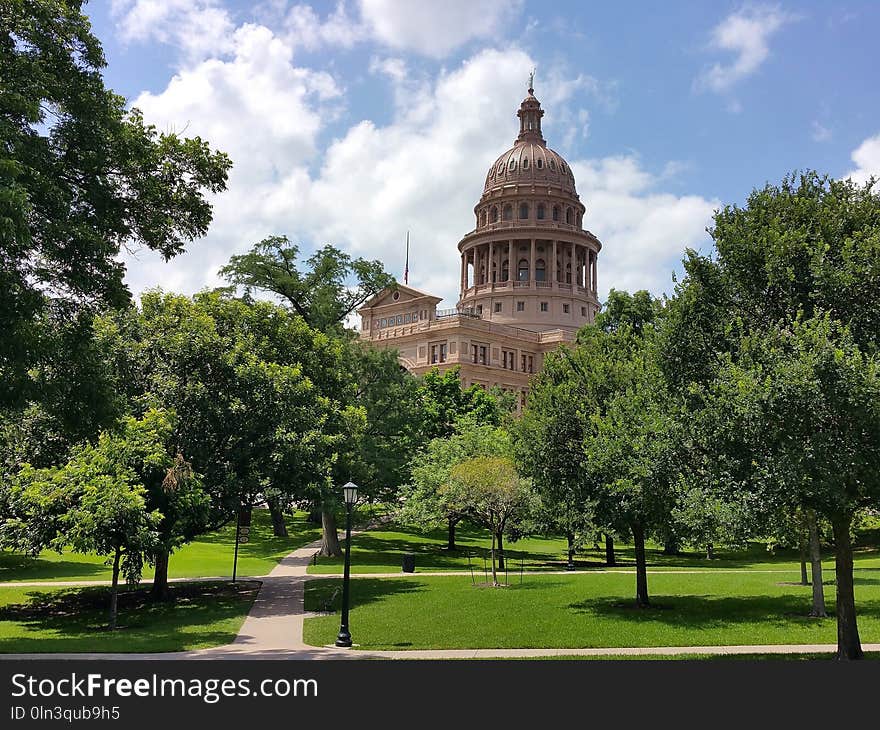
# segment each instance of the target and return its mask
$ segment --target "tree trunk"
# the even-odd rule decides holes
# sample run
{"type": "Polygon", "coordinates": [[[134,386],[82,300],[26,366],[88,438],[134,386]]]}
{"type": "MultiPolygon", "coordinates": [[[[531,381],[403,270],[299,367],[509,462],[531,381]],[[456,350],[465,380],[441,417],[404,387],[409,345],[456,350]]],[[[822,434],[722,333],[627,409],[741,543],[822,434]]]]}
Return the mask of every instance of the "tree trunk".
{"type": "Polygon", "coordinates": [[[650,604],[647,585],[645,546],[644,530],[641,524],[634,524],[632,530],[634,539],[636,566],[636,603],[638,607],[648,607],[650,604]]]}
{"type": "Polygon", "coordinates": [[[808,585],[809,581],[807,571],[808,545],[807,539],[803,538],[799,542],[800,558],[801,585],[808,585]]]}
{"type": "Polygon", "coordinates": [[[714,547],[712,543],[708,543],[706,547],[706,560],[714,560],[714,547]]]}
{"type": "Polygon", "coordinates": [[[839,516],[832,522],[835,544],[836,592],[836,604],[838,643],[837,658],[841,660],[853,660],[863,658],[856,617],[853,586],[853,560],[849,532],[852,519],[850,515],[839,516]]]}
{"type": "Polygon", "coordinates": [[[616,566],[616,561],[613,538],[610,535],[606,534],[605,539],[606,565],[610,567],[616,566]]]}
{"type": "Polygon", "coordinates": [[[169,598],[168,577],[168,569],[170,556],[168,552],[163,551],[155,554],[154,559],[155,568],[154,573],[154,579],[151,590],[151,597],[155,600],[164,601],[169,598]]]}
{"type": "Polygon", "coordinates": [[[450,517],[448,520],[448,526],[447,549],[449,551],[453,551],[457,550],[455,542],[456,525],[459,520],[456,518],[450,517]]]}
{"type": "Polygon", "coordinates": [[[503,533],[499,531],[497,534],[497,543],[498,565],[498,570],[505,570],[505,559],[503,547],[503,533]]]}
{"type": "Polygon", "coordinates": [[[812,593],[813,601],[810,615],[816,617],[826,617],[827,615],[824,597],[824,593],[821,558],[819,534],[815,512],[811,510],[808,514],[810,556],[812,579],[812,593]]]}
{"type": "Polygon", "coordinates": [[[492,536],[491,549],[492,577],[492,583],[493,587],[498,586],[495,558],[496,556],[496,535],[493,530],[492,536]]]}
{"type": "Polygon", "coordinates": [[[118,583],[120,568],[121,548],[117,546],[115,550],[112,574],[112,580],[110,602],[109,625],[109,630],[115,630],[117,625],[118,603],[118,583]]]}
{"type": "Polygon", "coordinates": [[[322,542],[320,552],[320,556],[333,557],[340,557],[342,553],[338,538],[335,516],[332,511],[322,511],[322,542]]]}
{"type": "Polygon", "coordinates": [[[676,556],[680,554],[680,547],[677,539],[673,538],[664,543],[663,551],[663,555],[672,556],[676,556]]]}
{"type": "Polygon", "coordinates": [[[273,533],[275,537],[288,537],[288,533],[284,518],[284,515],[276,500],[267,500],[267,503],[273,527],[273,533]]]}
{"type": "Polygon", "coordinates": [[[574,570],[574,560],[575,546],[574,548],[575,541],[575,537],[573,533],[567,533],[567,552],[568,558],[567,565],[567,569],[574,570]]]}

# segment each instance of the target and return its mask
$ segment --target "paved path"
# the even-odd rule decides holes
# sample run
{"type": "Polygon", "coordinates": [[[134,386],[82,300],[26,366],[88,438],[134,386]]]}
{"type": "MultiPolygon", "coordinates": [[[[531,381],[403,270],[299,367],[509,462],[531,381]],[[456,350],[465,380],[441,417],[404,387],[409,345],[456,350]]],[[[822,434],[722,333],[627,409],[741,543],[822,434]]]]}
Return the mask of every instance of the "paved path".
{"type": "MultiPolygon", "coordinates": [[[[321,542],[315,542],[289,553],[268,575],[261,578],[262,584],[254,603],[237,636],[231,644],[202,650],[146,654],[124,653],[73,653],[0,655],[1,659],[150,659],[154,660],[173,659],[410,659],[474,659],[570,656],[651,656],[825,653],[835,653],[837,646],[832,644],[800,645],[756,645],[724,646],[526,649],[459,649],[372,651],[308,646],[303,641],[304,601],[304,583],[313,578],[339,577],[339,574],[307,574],[307,568],[321,542]]],[[[356,574],[352,578],[390,577],[421,578],[446,575],[469,576],[467,571],[447,572],[356,574]]],[[[1,585],[34,587],[92,585],[105,584],[104,580],[103,581],[59,582],[8,583],[1,585]]],[[[768,573],[793,572],[782,570],[765,570],[729,569],[716,571],[708,569],[650,571],[656,574],[671,573],[756,572],[768,573]]],[[[595,573],[631,573],[625,569],[575,571],[581,575],[595,573]]],[[[537,574],[572,574],[571,570],[529,572],[530,577],[537,574]]],[[[863,644],[864,651],[880,651],[880,644],[863,644]]],[[[224,577],[217,577],[179,580],[218,580],[224,577]]]]}

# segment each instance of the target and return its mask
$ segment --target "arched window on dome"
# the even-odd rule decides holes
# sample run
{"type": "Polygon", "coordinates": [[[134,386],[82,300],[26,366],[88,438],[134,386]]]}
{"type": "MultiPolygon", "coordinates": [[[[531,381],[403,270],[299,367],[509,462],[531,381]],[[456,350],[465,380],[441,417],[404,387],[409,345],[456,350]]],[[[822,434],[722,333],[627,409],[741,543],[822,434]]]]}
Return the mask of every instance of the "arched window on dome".
{"type": "Polygon", "coordinates": [[[539,220],[545,219],[545,204],[540,202],[537,206],[536,218],[539,220]]]}
{"type": "Polygon", "coordinates": [[[523,158],[522,165],[523,170],[527,170],[529,167],[529,158],[525,157],[527,158],[523,158]]]}
{"type": "Polygon", "coordinates": [[[506,282],[510,280],[509,275],[509,260],[505,259],[502,263],[502,278],[501,280],[506,282]]]}
{"type": "Polygon", "coordinates": [[[495,261],[492,261],[491,266],[491,283],[495,283],[497,280],[497,265],[495,261]]]}
{"type": "Polygon", "coordinates": [[[545,275],[546,269],[545,262],[543,258],[536,259],[535,270],[535,281],[540,282],[545,281],[545,275]]]}
{"type": "Polygon", "coordinates": [[[582,215],[580,212],[577,214],[576,223],[577,227],[581,228],[582,224],[582,215]]]}
{"type": "Polygon", "coordinates": [[[555,163],[553,159],[552,158],[549,162],[549,166],[551,170],[551,171],[555,171],[556,168],[555,163]]]}
{"type": "Polygon", "coordinates": [[[572,281],[572,266],[570,262],[569,261],[566,265],[565,282],[571,285],[572,281]]]}
{"type": "Polygon", "coordinates": [[[485,210],[481,210],[479,214],[479,218],[478,227],[482,227],[486,225],[486,212],[485,210]]]}
{"type": "Polygon", "coordinates": [[[502,215],[502,221],[513,221],[513,210],[511,204],[507,204],[503,206],[502,215]]]}
{"type": "Polygon", "coordinates": [[[490,223],[498,223],[498,210],[497,206],[492,206],[490,211],[489,218],[490,223]]]}
{"type": "Polygon", "coordinates": [[[571,208],[570,207],[566,209],[566,223],[570,225],[573,224],[573,213],[571,208]]]}
{"type": "Polygon", "coordinates": [[[511,159],[509,163],[509,169],[512,173],[516,168],[516,161],[512,159],[511,159]]]}
{"type": "Polygon", "coordinates": [[[518,281],[529,281],[529,263],[527,259],[523,258],[518,261],[518,281]]]}
{"type": "Polygon", "coordinates": [[[558,205],[554,205],[552,209],[552,220],[555,221],[559,221],[560,211],[560,209],[558,205]]]}
{"type": "Polygon", "coordinates": [[[540,158],[538,158],[536,162],[536,165],[538,169],[542,169],[543,167],[543,160],[540,158]]]}
{"type": "Polygon", "coordinates": [[[527,203],[521,203],[519,207],[519,219],[527,219],[529,216],[529,207],[527,203]]]}

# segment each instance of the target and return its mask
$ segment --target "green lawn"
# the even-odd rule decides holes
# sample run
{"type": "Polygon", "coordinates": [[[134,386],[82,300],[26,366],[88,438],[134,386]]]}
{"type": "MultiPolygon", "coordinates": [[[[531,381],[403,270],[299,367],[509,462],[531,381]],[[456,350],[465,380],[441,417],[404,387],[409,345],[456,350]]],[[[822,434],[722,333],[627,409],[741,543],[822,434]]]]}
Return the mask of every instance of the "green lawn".
{"type": "MultiPolygon", "coordinates": [[[[633,607],[634,576],[625,574],[553,575],[529,574],[505,589],[473,586],[469,577],[356,578],[352,583],[351,626],[355,641],[362,649],[685,646],[836,642],[833,586],[826,586],[826,599],[832,618],[809,619],[810,587],[785,584],[799,579],[795,571],[788,574],[744,573],[651,574],[648,586],[657,608],[639,610],[633,607]]],[[[880,642],[880,572],[864,570],[856,574],[856,595],[861,637],[865,643],[880,642]]],[[[316,646],[332,643],[340,626],[338,614],[307,618],[305,625],[305,641],[316,646]]],[[[340,580],[335,578],[309,581],[306,588],[306,611],[320,611],[340,580]]]]}
{"type": "MultiPolygon", "coordinates": [[[[446,530],[421,531],[392,523],[381,529],[354,535],[352,539],[351,571],[358,574],[400,572],[403,553],[414,553],[417,572],[465,570],[472,567],[476,575],[483,575],[489,565],[490,539],[486,531],[469,525],[460,525],[456,534],[457,551],[449,552],[446,548],[446,530]]],[[[677,570],[686,569],[799,570],[798,556],[790,550],[780,550],[771,555],[763,545],[755,544],[746,550],[733,551],[717,550],[715,560],[706,560],[704,554],[686,551],[674,556],[664,555],[658,545],[648,545],[647,558],[651,570],[677,570]]],[[[505,554],[509,560],[508,568],[511,574],[518,573],[522,565],[527,570],[560,570],[566,566],[566,542],[561,538],[530,537],[505,545],[505,554]]],[[[880,568],[880,551],[875,547],[878,535],[866,533],[856,551],[855,562],[857,568],[880,568]]],[[[604,545],[597,551],[592,546],[578,553],[576,563],[580,569],[605,568],[604,545]]],[[[319,558],[307,569],[310,574],[342,573],[341,558],[319,558]]],[[[631,569],[635,565],[633,545],[616,544],[618,568],[631,569]]],[[[833,556],[828,552],[824,565],[826,569],[833,570],[833,556]]]]}
{"type": "MultiPolygon", "coordinates": [[[[238,576],[258,576],[267,574],[291,551],[320,538],[320,526],[307,522],[305,512],[299,512],[287,518],[289,538],[278,538],[273,536],[270,517],[267,510],[255,509],[253,513],[250,541],[239,548],[238,576]]],[[[110,569],[101,556],[45,551],[36,559],[7,551],[0,551],[0,583],[6,582],[111,580],[110,569]]],[[[232,572],[234,547],[235,523],[200,537],[172,554],[169,565],[169,577],[175,578],[230,576],[232,572]]],[[[152,571],[149,567],[144,574],[145,579],[152,578],[152,571]]]]}
{"type": "Polygon", "coordinates": [[[124,589],[119,598],[119,628],[112,632],[106,629],[109,591],[103,587],[68,589],[6,588],[0,591],[0,653],[101,652],[164,652],[205,648],[230,643],[237,634],[259,588],[259,581],[242,581],[234,586],[227,582],[178,583],[171,586],[171,601],[155,603],[149,599],[148,588],[124,589]]]}

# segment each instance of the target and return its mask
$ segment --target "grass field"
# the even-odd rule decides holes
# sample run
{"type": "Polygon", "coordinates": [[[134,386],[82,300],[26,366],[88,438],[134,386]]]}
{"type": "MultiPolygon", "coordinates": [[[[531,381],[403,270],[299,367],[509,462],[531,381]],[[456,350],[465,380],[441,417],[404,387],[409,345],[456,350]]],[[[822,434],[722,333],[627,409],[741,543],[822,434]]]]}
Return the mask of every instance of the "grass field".
{"type": "MultiPolygon", "coordinates": [[[[469,525],[460,525],[456,533],[457,552],[446,551],[446,530],[421,531],[392,523],[384,528],[354,535],[352,539],[351,571],[355,574],[400,572],[403,553],[415,554],[416,572],[429,572],[473,569],[476,574],[482,575],[490,555],[490,539],[486,531],[469,525]]],[[[771,555],[763,545],[755,544],[745,551],[716,550],[715,559],[707,561],[703,553],[685,551],[678,555],[664,555],[659,545],[649,545],[646,554],[651,570],[702,569],[799,570],[798,556],[791,550],[780,550],[771,555]]],[[[566,566],[566,542],[560,538],[530,537],[504,545],[510,573],[518,573],[522,564],[525,570],[560,570],[566,566]]],[[[875,547],[877,535],[866,533],[856,551],[855,563],[858,568],[880,568],[880,551],[875,547]]],[[[577,554],[576,565],[584,569],[605,567],[604,546],[597,550],[590,546],[577,554]]],[[[322,557],[307,569],[309,573],[342,573],[342,559],[322,557]]],[[[631,569],[635,564],[633,545],[616,544],[618,567],[631,569]]],[[[825,557],[825,567],[833,570],[833,557],[829,551],[825,557]]]]}
{"type": "MultiPolygon", "coordinates": [[[[520,586],[516,577],[508,588],[474,587],[469,577],[358,578],[352,581],[351,626],[355,642],[363,649],[604,647],[835,643],[834,586],[826,586],[826,599],[831,618],[809,619],[810,587],[786,584],[799,580],[795,571],[789,574],[743,573],[650,574],[649,589],[656,607],[641,610],[633,608],[634,576],[626,574],[553,575],[527,574],[520,586]]],[[[864,643],[880,642],[880,571],[864,570],[857,572],[855,586],[861,636],[864,643]]],[[[307,618],[305,625],[305,641],[316,646],[333,642],[339,627],[338,614],[307,618]]],[[[339,579],[310,580],[306,588],[306,611],[321,610],[339,579]]]]}
{"type": "Polygon", "coordinates": [[[0,591],[0,653],[99,652],[163,652],[205,648],[230,643],[237,634],[260,586],[258,581],[243,581],[234,586],[229,583],[178,583],[171,586],[171,601],[155,603],[149,599],[148,588],[124,589],[119,596],[119,628],[112,632],[106,629],[109,591],[103,587],[68,589],[6,588],[0,591]]]}
{"type": "MultiPolygon", "coordinates": [[[[296,548],[320,538],[320,526],[306,521],[306,513],[300,512],[287,517],[289,538],[274,537],[268,510],[257,509],[253,511],[250,541],[239,547],[238,576],[258,576],[268,574],[284,556],[296,548]]],[[[110,569],[101,556],[45,551],[35,559],[7,551],[0,551],[0,582],[67,581],[110,580],[110,569]]],[[[233,523],[215,532],[201,536],[174,553],[169,562],[169,577],[176,578],[227,576],[232,574],[235,528],[233,523]]],[[[148,567],[144,574],[145,579],[152,579],[152,570],[148,567]]]]}

